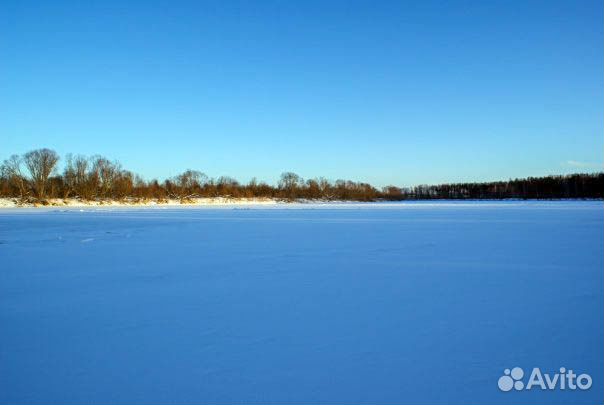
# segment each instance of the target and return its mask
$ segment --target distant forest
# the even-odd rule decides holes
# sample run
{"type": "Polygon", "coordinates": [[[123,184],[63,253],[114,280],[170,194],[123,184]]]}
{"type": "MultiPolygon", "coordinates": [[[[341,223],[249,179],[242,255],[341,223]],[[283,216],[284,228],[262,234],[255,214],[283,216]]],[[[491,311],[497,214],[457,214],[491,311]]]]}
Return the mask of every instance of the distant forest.
{"type": "Polygon", "coordinates": [[[181,174],[161,182],[157,180],[146,181],[140,176],[122,168],[121,163],[99,156],[66,155],[63,173],[58,172],[59,155],[51,149],[38,149],[21,155],[14,155],[4,161],[0,167],[0,196],[16,198],[23,200],[42,200],[50,198],[77,198],[89,200],[102,199],[155,199],[159,200],[176,199],[184,201],[200,197],[210,197],[253,198],[264,197],[288,200],[307,199],[367,201],[390,200],[485,199],[604,199],[604,173],[563,175],[480,183],[462,183],[418,186],[405,188],[390,186],[378,189],[366,183],[343,180],[330,181],[324,178],[304,179],[295,173],[287,172],[282,174],[279,183],[275,186],[252,179],[248,184],[242,184],[230,177],[209,178],[200,171],[188,170],[181,174]]]}

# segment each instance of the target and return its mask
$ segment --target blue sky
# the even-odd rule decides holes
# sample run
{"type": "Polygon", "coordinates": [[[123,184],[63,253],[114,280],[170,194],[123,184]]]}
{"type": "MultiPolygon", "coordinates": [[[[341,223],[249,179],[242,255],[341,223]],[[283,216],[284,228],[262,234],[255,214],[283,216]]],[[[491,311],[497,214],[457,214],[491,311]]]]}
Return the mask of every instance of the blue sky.
{"type": "Polygon", "coordinates": [[[320,176],[367,181],[377,185],[490,180],[561,173],[603,170],[603,1],[295,1],[135,1],[71,2],[58,0],[50,2],[2,1],[0,38],[0,159],[38,147],[50,147],[61,153],[101,154],[121,161],[124,166],[147,177],[165,178],[191,167],[212,176],[229,175],[246,182],[253,176],[272,182],[288,169],[306,178],[320,176]]]}

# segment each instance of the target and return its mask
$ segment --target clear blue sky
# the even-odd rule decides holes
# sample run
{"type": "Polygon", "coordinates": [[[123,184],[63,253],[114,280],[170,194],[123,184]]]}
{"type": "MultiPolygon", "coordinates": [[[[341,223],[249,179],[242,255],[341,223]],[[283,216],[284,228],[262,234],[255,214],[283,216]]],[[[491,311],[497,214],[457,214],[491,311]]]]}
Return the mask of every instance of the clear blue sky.
{"type": "Polygon", "coordinates": [[[4,1],[0,4],[0,159],[38,147],[50,147],[61,153],[101,154],[121,161],[124,166],[147,177],[165,178],[191,167],[212,176],[229,175],[246,182],[252,176],[272,182],[286,169],[306,177],[350,178],[380,185],[489,180],[550,174],[602,170],[604,145],[603,8],[602,0],[558,1],[254,1],[43,1],[4,1]]]}

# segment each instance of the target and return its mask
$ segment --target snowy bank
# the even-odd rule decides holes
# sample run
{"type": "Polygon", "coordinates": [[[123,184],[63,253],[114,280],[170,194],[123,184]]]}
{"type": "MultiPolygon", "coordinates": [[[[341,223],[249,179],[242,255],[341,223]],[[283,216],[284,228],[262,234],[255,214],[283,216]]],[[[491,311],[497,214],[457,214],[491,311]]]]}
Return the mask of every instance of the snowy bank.
{"type": "Polygon", "coordinates": [[[515,199],[495,200],[417,200],[395,201],[376,201],[370,202],[331,200],[312,200],[306,199],[286,200],[270,198],[240,198],[216,197],[214,198],[193,198],[184,200],[174,199],[132,199],[114,200],[110,199],[88,200],[73,198],[62,199],[58,198],[40,201],[32,200],[26,201],[15,198],[0,198],[0,209],[25,208],[160,208],[272,208],[305,209],[324,208],[328,209],[391,208],[469,208],[478,206],[483,207],[532,207],[564,209],[571,207],[587,207],[594,204],[601,204],[602,200],[577,199],[561,200],[519,200],[515,199]]]}
{"type": "Polygon", "coordinates": [[[175,199],[135,199],[113,200],[111,199],[87,200],[72,198],[62,199],[58,198],[39,201],[23,201],[17,198],[0,198],[0,208],[22,208],[45,207],[93,207],[97,206],[110,207],[142,207],[165,206],[169,207],[174,206],[209,206],[232,205],[265,205],[276,204],[281,202],[275,199],[263,198],[239,198],[217,197],[215,198],[196,198],[183,200],[175,199]]]}

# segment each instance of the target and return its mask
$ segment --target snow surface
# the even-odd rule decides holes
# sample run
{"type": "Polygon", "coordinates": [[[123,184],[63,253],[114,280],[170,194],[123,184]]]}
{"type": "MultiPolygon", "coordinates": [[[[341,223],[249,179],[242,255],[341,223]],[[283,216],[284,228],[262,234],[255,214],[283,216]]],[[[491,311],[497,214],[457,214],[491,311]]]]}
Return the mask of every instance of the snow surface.
{"type": "Polygon", "coordinates": [[[320,204],[207,208],[45,208],[0,210],[0,404],[96,403],[111,404],[201,403],[210,404],[404,404],[603,403],[604,388],[604,271],[604,215],[601,202],[452,202],[448,203],[320,204]],[[554,373],[561,366],[592,375],[593,385],[589,391],[499,391],[496,384],[504,369],[517,366],[554,373]]]}

